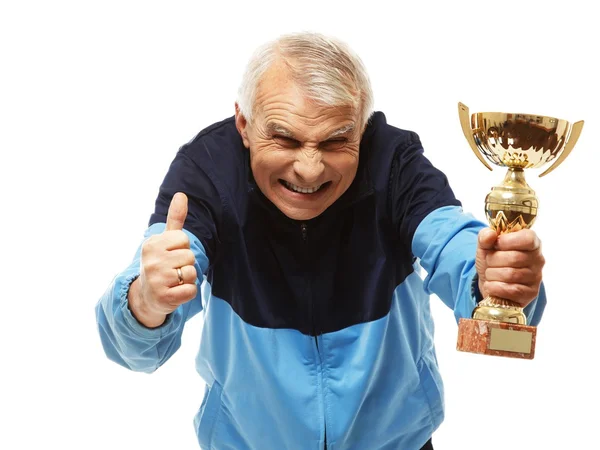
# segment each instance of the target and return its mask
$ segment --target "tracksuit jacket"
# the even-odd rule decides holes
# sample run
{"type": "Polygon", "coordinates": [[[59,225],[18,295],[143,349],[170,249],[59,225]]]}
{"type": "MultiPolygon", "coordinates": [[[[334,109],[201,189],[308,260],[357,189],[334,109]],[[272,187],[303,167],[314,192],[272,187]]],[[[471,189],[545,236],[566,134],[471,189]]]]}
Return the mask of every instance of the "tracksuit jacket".
{"type": "MultiPolygon", "coordinates": [[[[187,193],[190,208],[184,226],[196,258],[198,296],[171,313],[162,327],[147,329],[132,316],[127,303],[127,290],[140,272],[140,245],[130,265],[115,277],[95,308],[101,340],[108,358],[134,371],[154,372],[179,348],[184,323],[197,313],[203,314],[203,330],[195,366],[207,389],[194,421],[200,448],[222,450],[419,450],[438,427],[444,418],[443,386],[434,350],[434,328],[428,300],[435,293],[454,313],[456,318],[470,317],[478,299],[474,261],[478,231],[486,225],[463,211],[445,176],[425,158],[418,135],[388,125],[383,112],[373,114],[361,140],[358,171],[349,189],[319,217],[305,221],[290,220],[263,195],[253,179],[248,153],[231,118],[208,127],[178,151],[161,185],[145,237],[164,231],[169,204],[175,192],[187,193]]],[[[545,305],[544,290],[525,310],[530,325],[538,324],[545,305]]]]}

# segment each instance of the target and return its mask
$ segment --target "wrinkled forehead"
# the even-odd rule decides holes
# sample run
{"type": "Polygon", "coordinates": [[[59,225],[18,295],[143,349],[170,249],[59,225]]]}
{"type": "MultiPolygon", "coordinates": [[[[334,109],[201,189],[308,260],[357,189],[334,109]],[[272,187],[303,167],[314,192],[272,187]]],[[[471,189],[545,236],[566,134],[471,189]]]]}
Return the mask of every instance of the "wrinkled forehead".
{"type": "Polygon", "coordinates": [[[296,83],[285,69],[279,69],[275,66],[266,72],[257,88],[254,107],[254,112],[257,123],[266,132],[277,132],[284,135],[293,135],[297,138],[311,139],[321,138],[325,135],[332,134],[351,134],[359,128],[359,113],[353,105],[328,105],[313,99],[303,88],[296,83]]]}

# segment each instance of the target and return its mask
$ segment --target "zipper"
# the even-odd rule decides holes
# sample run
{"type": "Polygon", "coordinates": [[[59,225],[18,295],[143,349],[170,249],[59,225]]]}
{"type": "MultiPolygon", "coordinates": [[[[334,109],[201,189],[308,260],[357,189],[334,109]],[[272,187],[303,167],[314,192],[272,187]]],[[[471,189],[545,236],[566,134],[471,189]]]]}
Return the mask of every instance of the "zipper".
{"type": "MultiPolygon", "coordinates": [[[[311,333],[313,334],[317,350],[319,347],[317,336],[317,331],[316,327],[315,322],[314,306],[312,296],[312,291],[313,290],[309,289],[310,300],[309,298],[310,305],[311,333]]],[[[306,247],[307,263],[310,264],[310,256],[308,246],[308,225],[304,222],[300,224],[302,238],[304,243],[306,247]]],[[[309,282],[310,285],[310,279],[309,282]]]]}
{"type": "Polygon", "coordinates": [[[316,349],[315,349],[317,364],[318,389],[319,393],[320,406],[322,410],[323,418],[324,443],[323,450],[327,450],[327,428],[326,411],[325,400],[323,392],[324,379],[322,366],[323,366],[322,360],[319,349],[318,342],[318,338],[319,337],[315,336],[316,349]]]}
{"type": "MultiPolygon", "coordinates": [[[[323,393],[323,384],[322,361],[319,349],[318,332],[316,325],[312,292],[311,288],[308,289],[310,298],[309,298],[311,321],[311,331],[314,337],[314,341],[316,346],[316,355],[318,374],[318,386],[321,406],[323,411],[323,419],[324,421],[323,425],[324,431],[324,450],[327,450],[327,437],[326,428],[327,430],[325,415],[325,404],[323,393]]],[[[306,248],[307,262],[310,263],[310,257],[308,245],[308,225],[304,222],[300,224],[302,238],[306,248]]],[[[311,279],[309,278],[308,282],[311,287],[311,279]]],[[[311,277],[312,273],[308,276],[311,277]]]]}
{"type": "Polygon", "coordinates": [[[306,246],[308,243],[308,228],[307,224],[303,222],[302,224],[301,222],[301,232],[302,238],[306,246]]]}

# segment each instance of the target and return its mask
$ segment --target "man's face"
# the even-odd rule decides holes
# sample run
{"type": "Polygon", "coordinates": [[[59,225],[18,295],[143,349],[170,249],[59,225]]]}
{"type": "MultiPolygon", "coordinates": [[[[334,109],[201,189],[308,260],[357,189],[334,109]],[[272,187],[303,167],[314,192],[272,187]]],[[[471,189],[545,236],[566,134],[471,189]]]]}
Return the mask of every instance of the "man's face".
{"type": "Polygon", "coordinates": [[[351,184],[357,172],[361,132],[357,114],[349,107],[333,107],[318,105],[305,99],[287,75],[286,70],[275,64],[265,75],[258,89],[252,123],[248,123],[236,107],[236,124],[246,147],[250,150],[251,167],[257,184],[265,196],[287,216],[296,220],[309,220],[321,214],[343,194],[351,184]]]}

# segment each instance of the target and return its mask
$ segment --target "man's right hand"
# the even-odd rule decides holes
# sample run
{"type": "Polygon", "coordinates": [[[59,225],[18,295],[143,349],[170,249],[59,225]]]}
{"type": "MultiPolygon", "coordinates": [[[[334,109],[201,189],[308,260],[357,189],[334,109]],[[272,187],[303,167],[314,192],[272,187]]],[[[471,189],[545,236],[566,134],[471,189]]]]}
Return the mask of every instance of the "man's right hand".
{"type": "Polygon", "coordinates": [[[191,300],[197,295],[195,257],[190,247],[190,241],[183,229],[184,222],[187,215],[187,196],[182,193],[176,193],[171,202],[168,212],[165,232],[152,236],[142,243],[141,256],[140,275],[130,286],[128,296],[129,308],[138,321],[147,327],[154,328],[163,324],[168,314],[174,311],[178,306],[191,300]],[[180,282],[179,274],[184,281],[180,282]]]}

